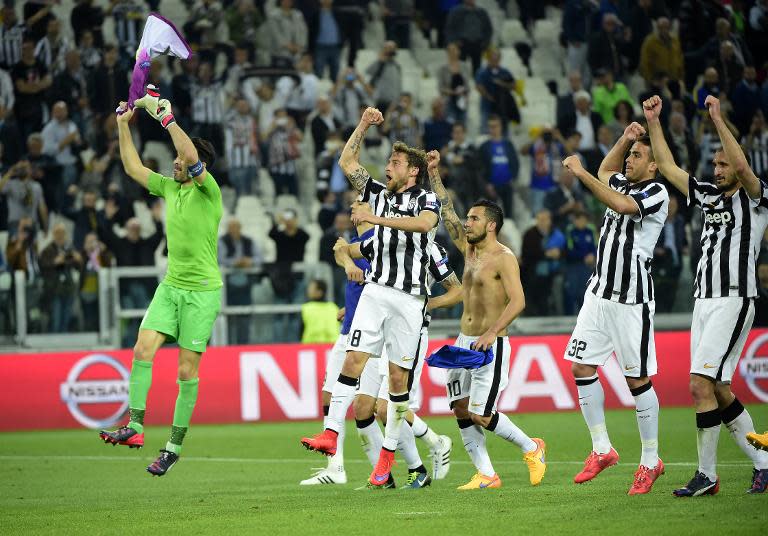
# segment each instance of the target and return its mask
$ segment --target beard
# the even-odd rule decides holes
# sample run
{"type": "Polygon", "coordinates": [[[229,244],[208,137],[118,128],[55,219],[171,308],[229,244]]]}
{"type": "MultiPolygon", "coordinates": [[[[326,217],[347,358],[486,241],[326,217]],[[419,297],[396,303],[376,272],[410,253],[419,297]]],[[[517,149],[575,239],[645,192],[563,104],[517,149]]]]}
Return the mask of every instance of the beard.
{"type": "Polygon", "coordinates": [[[724,179],[723,181],[719,181],[715,177],[715,185],[719,190],[723,191],[727,191],[733,188],[737,183],[737,179],[724,179]]]}
{"type": "Polygon", "coordinates": [[[480,235],[476,235],[472,237],[467,236],[467,241],[469,244],[473,244],[473,245],[483,241],[487,236],[487,231],[482,231],[484,232],[480,235]]]}

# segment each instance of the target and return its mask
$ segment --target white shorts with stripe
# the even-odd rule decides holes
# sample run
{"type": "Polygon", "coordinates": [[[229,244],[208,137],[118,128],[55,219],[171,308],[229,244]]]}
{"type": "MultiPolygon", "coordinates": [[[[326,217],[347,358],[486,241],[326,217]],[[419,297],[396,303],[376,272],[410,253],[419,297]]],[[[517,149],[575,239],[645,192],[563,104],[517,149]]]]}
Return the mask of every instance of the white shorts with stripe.
{"type": "Polygon", "coordinates": [[[348,335],[344,334],[340,334],[333,346],[331,352],[327,357],[325,373],[322,390],[326,392],[331,393],[343,366],[346,355],[346,347],[348,335]]]}
{"type": "Polygon", "coordinates": [[[730,383],[742,353],[754,319],[754,300],[750,298],[732,297],[719,297],[717,298],[700,298],[695,300],[691,330],[691,373],[705,376],[724,383],[730,383]]]}
{"type": "Polygon", "coordinates": [[[577,322],[565,352],[564,359],[586,365],[603,366],[611,355],[615,354],[625,376],[635,378],[656,375],[657,367],[654,333],[654,322],[655,302],[632,304],[624,304],[597,297],[588,290],[585,294],[584,303],[578,315],[577,322]]]}
{"type": "MultiPolygon", "coordinates": [[[[356,394],[364,395],[389,401],[389,383],[388,379],[389,373],[389,361],[386,355],[379,358],[372,356],[368,359],[360,378],[356,394]]],[[[420,378],[424,365],[428,343],[428,329],[422,328],[421,335],[416,361],[410,372],[408,384],[409,392],[409,408],[416,413],[420,408],[422,397],[420,385],[420,378]]]]}
{"type": "MultiPolygon", "coordinates": [[[[509,379],[511,348],[509,337],[498,337],[494,346],[494,358],[492,362],[477,369],[448,369],[446,387],[451,408],[457,400],[469,397],[469,411],[477,415],[490,416],[496,411],[496,406],[501,393],[507,386],[509,379]]],[[[468,349],[479,337],[460,334],[453,345],[458,347],[468,349]]]]}
{"type": "Polygon", "coordinates": [[[389,361],[407,369],[413,368],[417,356],[426,306],[426,298],[422,296],[414,296],[395,289],[368,282],[363,289],[351,326],[346,351],[360,351],[376,356],[387,355],[389,361]]]}

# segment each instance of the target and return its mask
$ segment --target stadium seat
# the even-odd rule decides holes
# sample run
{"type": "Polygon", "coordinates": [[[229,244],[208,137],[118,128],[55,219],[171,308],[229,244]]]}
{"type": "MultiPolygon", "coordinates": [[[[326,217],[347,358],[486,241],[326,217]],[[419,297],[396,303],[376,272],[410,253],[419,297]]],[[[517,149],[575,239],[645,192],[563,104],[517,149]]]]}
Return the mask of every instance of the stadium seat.
{"type": "Polygon", "coordinates": [[[505,19],[501,28],[501,42],[503,46],[508,47],[512,46],[517,42],[524,42],[529,43],[530,39],[525,29],[519,19],[505,19]]]}

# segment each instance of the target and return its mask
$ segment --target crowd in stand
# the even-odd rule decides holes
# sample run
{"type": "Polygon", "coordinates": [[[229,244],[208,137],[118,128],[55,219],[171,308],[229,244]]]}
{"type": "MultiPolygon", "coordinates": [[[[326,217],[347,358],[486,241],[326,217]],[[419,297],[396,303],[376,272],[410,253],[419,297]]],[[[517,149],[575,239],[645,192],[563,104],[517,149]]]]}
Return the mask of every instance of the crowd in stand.
{"type": "MultiPolygon", "coordinates": [[[[519,256],[529,315],[576,314],[594,262],[601,207],[559,163],[566,155],[577,153],[592,173],[626,126],[640,116],[639,101],[654,93],[663,96],[662,122],[677,163],[701,179],[712,175],[712,157],[720,143],[702,104],[708,94],[718,96],[758,175],[768,180],[768,81],[768,0],[567,0],[552,4],[562,10],[561,45],[562,77],[549,84],[557,99],[550,123],[529,126],[517,83],[529,74],[504,67],[493,20],[484,5],[494,1],[502,11],[515,12],[504,0],[188,0],[188,20],[176,21],[195,51],[190,61],[153,61],[150,79],[171,102],[178,122],[193,135],[210,139],[221,156],[212,172],[220,184],[233,190],[231,213],[242,196],[260,196],[268,208],[280,194],[304,200],[304,209],[274,211],[272,229],[264,238],[274,242],[275,258],[265,258],[265,244],[252,238],[232,216],[219,245],[220,264],[234,272],[228,277],[228,304],[252,304],[250,289],[261,280],[251,269],[268,263],[264,273],[274,303],[302,303],[306,286],[301,276],[291,274],[290,263],[321,261],[335,269],[330,247],[337,237],[351,234],[347,208],[352,198],[336,159],[364,106],[374,105],[385,113],[385,123],[365,141],[372,174],[393,140],[442,152],[443,175],[460,211],[467,201],[483,196],[500,201],[509,220],[503,239],[519,256]],[[438,97],[429,103],[404,90],[402,56],[410,54],[417,31],[430,47],[446,51],[434,80],[438,97]],[[385,40],[369,66],[357,62],[366,29],[374,19],[383,21],[385,40]],[[308,258],[308,224],[317,225],[321,234],[318,258],[308,258]],[[531,128],[528,143],[520,143],[521,124],[531,128]],[[306,199],[317,199],[320,211],[310,211],[306,199]]],[[[0,268],[25,272],[40,311],[41,331],[93,330],[98,324],[98,271],[105,266],[153,266],[162,255],[162,207],[123,173],[117,143],[114,105],[126,97],[136,48],[148,11],[165,12],[161,0],[78,0],[67,17],[55,16],[57,1],[31,0],[18,5],[6,0],[0,14],[0,226],[8,237],[0,268]],[[106,36],[103,25],[111,18],[115,33],[106,36]],[[137,203],[151,219],[137,219],[137,203]]],[[[695,267],[700,221],[683,198],[674,198],[653,261],[659,312],[678,310],[691,289],[679,284],[685,267],[695,267]]],[[[120,300],[125,308],[145,308],[154,282],[137,280],[121,285],[120,300]]],[[[169,141],[164,131],[144,114],[138,114],[138,147],[169,141]]],[[[517,0],[523,26],[530,31],[546,15],[545,3],[517,0]]],[[[236,343],[249,341],[249,327],[241,322],[233,327],[236,343]]],[[[768,257],[761,257],[758,270],[768,296],[768,257]]],[[[162,172],[171,164],[144,156],[146,166],[162,172]]],[[[280,339],[296,339],[296,325],[286,322],[280,339]]],[[[343,271],[334,272],[335,299],[340,302],[343,271]]],[[[758,307],[758,323],[768,315],[758,307]]]]}

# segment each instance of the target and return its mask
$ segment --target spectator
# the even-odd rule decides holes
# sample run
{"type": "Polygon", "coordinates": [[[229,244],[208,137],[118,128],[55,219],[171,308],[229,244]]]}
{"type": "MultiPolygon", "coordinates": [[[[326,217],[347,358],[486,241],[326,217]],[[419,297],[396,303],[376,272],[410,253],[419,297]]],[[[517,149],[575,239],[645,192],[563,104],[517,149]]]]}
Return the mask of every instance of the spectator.
{"type": "Polygon", "coordinates": [[[367,10],[367,4],[358,0],[334,0],[334,9],[340,28],[343,41],[349,46],[349,51],[347,57],[347,66],[351,67],[355,65],[358,50],[363,47],[362,34],[365,24],[365,18],[367,10]]]}
{"type": "Polygon", "coordinates": [[[595,265],[596,255],[597,233],[594,225],[590,222],[586,211],[580,209],[572,212],[572,222],[566,228],[565,232],[566,244],[564,276],[564,314],[569,315],[575,315],[581,309],[587,284],[595,265]]]}
{"type": "MultiPolygon", "coordinates": [[[[117,65],[118,53],[115,45],[110,44],[105,46],[101,63],[92,73],[88,85],[88,93],[91,109],[94,114],[114,114],[116,104],[128,94],[129,86],[127,72],[121,67],[117,65]]],[[[178,117],[183,116],[184,112],[179,99],[174,92],[174,112],[178,117]]],[[[192,57],[188,62],[182,62],[182,66],[193,62],[192,57]]]]}
{"type": "Polygon", "coordinates": [[[270,231],[269,236],[275,243],[276,249],[276,263],[298,263],[303,262],[306,243],[309,239],[309,235],[302,229],[298,226],[298,215],[293,209],[286,209],[278,216],[275,224],[270,231]]]}
{"type": "Polygon", "coordinates": [[[99,331],[99,272],[104,268],[110,267],[114,259],[103,243],[99,241],[97,232],[88,232],[84,238],[80,255],[83,261],[80,276],[80,288],[79,293],[83,319],[83,329],[87,332],[99,331]]]}
{"type": "Polygon", "coordinates": [[[531,162],[531,174],[529,208],[531,215],[538,213],[544,206],[544,202],[548,193],[555,190],[561,164],[565,154],[560,133],[549,125],[544,125],[541,129],[540,135],[532,142],[525,145],[521,150],[521,154],[530,156],[531,162]]]}
{"type": "Polygon", "coordinates": [[[762,111],[758,110],[753,117],[748,133],[743,137],[741,142],[744,149],[750,160],[751,166],[755,174],[764,181],[768,180],[768,131],[766,128],[765,118],[762,111]]]}
{"type": "Polygon", "coordinates": [[[755,115],[760,110],[760,88],[756,81],[757,74],[754,66],[746,66],[743,71],[743,78],[734,88],[731,92],[729,99],[733,106],[732,120],[737,129],[741,132],[746,132],[748,131],[755,115]]]}
{"type": "MultiPolygon", "coordinates": [[[[246,271],[256,265],[261,265],[263,261],[261,254],[251,238],[241,234],[241,223],[233,217],[227,224],[227,233],[220,238],[218,250],[219,264],[224,267],[230,269],[230,273],[226,276],[227,304],[237,306],[248,305],[252,304],[251,293],[252,279],[246,271]]],[[[249,331],[250,317],[245,315],[236,315],[230,325],[230,341],[236,344],[246,344],[249,339],[249,331]]]]}
{"type": "Polygon", "coordinates": [[[584,90],[582,74],[577,71],[571,71],[568,75],[569,88],[565,93],[557,97],[556,108],[556,124],[558,129],[564,134],[570,131],[564,130],[570,118],[572,118],[576,111],[574,97],[577,91],[584,90]]]}
{"type": "Polygon", "coordinates": [[[197,0],[189,12],[189,18],[184,27],[184,33],[189,43],[197,46],[200,62],[216,63],[216,48],[220,33],[219,28],[224,16],[222,3],[216,0],[197,0]]]}
{"type": "Polygon", "coordinates": [[[611,120],[606,126],[610,129],[613,139],[616,140],[622,135],[625,130],[634,120],[634,111],[631,103],[625,100],[620,100],[614,107],[611,120]]]}
{"type": "Polygon", "coordinates": [[[392,102],[386,114],[382,128],[383,133],[388,137],[393,144],[397,141],[401,141],[412,147],[422,147],[422,126],[420,121],[412,109],[412,94],[405,92],[400,95],[398,100],[392,102]]]}
{"type": "Polygon", "coordinates": [[[253,181],[258,179],[260,164],[260,153],[256,119],[251,115],[248,101],[242,97],[236,100],[234,109],[229,112],[225,124],[225,151],[228,167],[229,180],[236,192],[237,196],[246,195],[251,195],[253,181]]]}
{"type": "Polygon", "coordinates": [[[47,309],[50,320],[49,331],[55,333],[69,332],[74,299],[78,292],[75,274],[80,272],[83,263],[81,255],[72,245],[65,227],[61,222],[53,226],[52,234],[53,240],[40,254],[39,263],[43,280],[43,302],[47,309]]]}
{"type": "Polygon", "coordinates": [[[679,212],[679,202],[677,196],[671,195],[669,201],[668,214],[654,251],[653,266],[655,293],[657,311],[661,313],[672,312],[680,277],[682,270],[683,254],[687,247],[685,221],[683,217],[679,212]]]}
{"type": "Polygon", "coordinates": [[[24,139],[31,133],[40,131],[43,125],[45,99],[45,95],[52,82],[52,78],[47,69],[34,55],[34,43],[26,39],[21,48],[21,61],[14,66],[11,74],[16,91],[16,118],[24,139]]]}
{"type": "Polygon", "coordinates": [[[491,20],[486,10],[476,5],[476,0],[463,0],[462,4],[455,7],[448,12],[445,28],[445,38],[447,43],[456,43],[461,47],[461,59],[471,58],[472,72],[476,73],[480,67],[482,54],[488,47],[491,42],[493,31],[491,20]]]}
{"type": "Polygon", "coordinates": [[[458,198],[466,201],[478,199],[486,194],[485,187],[485,178],[480,175],[480,157],[477,149],[467,138],[465,125],[456,122],[452,128],[452,138],[441,152],[441,163],[445,168],[444,182],[454,192],[458,198]]]}
{"type": "Polygon", "coordinates": [[[697,170],[699,157],[697,145],[689,128],[684,115],[678,112],[672,112],[670,115],[669,127],[667,139],[675,161],[680,168],[686,170],[692,174],[697,170]]]}
{"type": "Polygon", "coordinates": [[[558,129],[562,132],[569,132],[578,131],[581,139],[578,149],[583,151],[590,150],[595,148],[597,132],[600,126],[603,122],[601,115],[592,110],[592,100],[590,94],[585,90],[580,90],[575,93],[573,98],[574,104],[574,112],[570,115],[562,118],[562,122],[558,125],[558,129]]]}
{"type": "Polygon", "coordinates": [[[501,119],[497,116],[490,116],[488,120],[489,139],[479,147],[480,163],[483,170],[483,176],[487,182],[487,194],[493,200],[498,200],[502,206],[505,214],[509,215],[513,214],[513,187],[518,178],[519,164],[517,153],[511,141],[503,136],[501,119]]]}
{"type": "Polygon", "coordinates": [[[336,304],[327,300],[327,282],[316,278],[310,282],[307,288],[307,301],[302,305],[301,312],[302,323],[301,330],[301,343],[308,344],[332,343],[338,338],[339,328],[339,309],[336,304]]]}
{"type": "Polygon", "coordinates": [[[746,30],[746,38],[750,48],[754,53],[754,60],[751,64],[758,65],[763,65],[768,57],[766,50],[768,47],[768,2],[765,0],[756,0],[749,12],[748,24],[746,30]]]}
{"type": "MultiPolygon", "coordinates": [[[[318,200],[321,204],[316,219],[323,233],[333,229],[339,208],[338,197],[336,193],[326,188],[318,191],[318,200]]],[[[325,251],[321,238],[320,255],[322,261],[324,257],[325,251]]]]}
{"type": "Polygon", "coordinates": [[[613,72],[606,70],[595,73],[598,80],[598,84],[592,88],[593,109],[600,114],[604,123],[610,123],[614,118],[614,108],[619,102],[624,101],[632,105],[633,99],[627,87],[624,83],[615,81],[613,72]]]}
{"type": "Polygon", "coordinates": [[[652,34],[653,28],[653,19],[664,13],[656,8],[654,0],[638,0],[630,9],[629,17],[626,20],[628,34],[626,37],[627,44],[626,53],[628,70],[634,72],[638,67],[642,46],[647,37],[652,34]]]}
{"type": "Polygon", "coordinates": [[[342,126],[341,121],[335,116],[331,100],[326,96],[320,96],[317,101],[316,112],[310,124],[310,128],[313,141],[315,158],[317,158],[325,148],[325,143],[330,133],[339,130],[342,126]]]}
{"type": "Polygon", "coordinates": [[[23,217],[15,222],[13,227],[8,226],[12,231],[6,246],[6,257],[8,268],[10,272],[20,271],[24,272],[28,283],[36,281],[40,274],[39,260],[36,241],[36,227],[34,222],[31,218],[23,217]]]}
{"type": "Polygon", "coordinates": [[[310,36],[309,42],[313,52],[315,73],[318,78],[322,78],[327,65],[329,72],[329,78],[333,81],[337,80],[340,66],[341,46],[343,38],[339,21],[333,7],[333,0],[320,0],[318,9],[308,24],[310,36]]]}
{"type": "Polygon", "coordinates": [[[414,17],[414,0],[382,0],[382,15],[385,31],[385,39],[394,41],[399,48],[407,50],[411,48],[411,23],[414,17]]]}
{"type": "Polygon", "coordinates": [[[87,30],[82,33],[78,48],[80,52],[81,62],[86,74],[90,76],[94,71],[102,62],[102,50],[95,45],[93,31],[87,30]]]}
{"type": "Polygon", "coordinates": [[[0,25],[0,68],[8,70],[12,69],[21,59],[22,43],[26,28],[23,23],[18,21],[15,8],[13,4],[5,3],[0,11],[2,18],[2,25],[0,25]]]}
{"type": "Polygon", "coordinates": [[[606,125],[601,125],[598,129],[596,143],[593,149],[584,151],[584,156],[587,163],[586,168],[595,174],[599,168],[602,161],[609,152],[617,138],[614,135],[613,130],[606,125]]]}
{"type": "MultiPolygon", "coordinates": [[[[258,125],[260,136],[260,140],[264,145],[263,149],[266,149],[266,141],[275,119],[276,112],[284,107],[281,99],[276,96],[275,89],[271,82],[265,81],[259,87],[257,91],[258,100],[255,107],[252,111],[258,118],[258,125]]],[[[261,153],[265,154],[266,150],[261,153]]]]}
{"type": "Polygon", "coordinates": [[[558,271],[560,262],[565,248],[565,238],[562,232],[552,227],[552,221],[550,212],[544,209],[538,212],[535,217],[535,224],[523,236],[521,263],[521,279],[526,292],[526,313],[532,316],[545,316],[552,315],[553,309],[551,300],[552,289],[554,278],[558,271]]]}
{"type": "Polygon", "coordinates": [[[555,227],[561,230],[566,230],[568,226],[576,215],[585,209],[584,202],[584,195],[579,185],[579,182],[567,168],[563,168],[559,175],[557,187],[548,193],[544,200],[543,208],[549,210],[555,227]]]}
{"type": "Polygon", "coordinates": [[[84,132],[85,121],[84,116],[88,109],[87,82],[85,72],[82,67],[80,53],[76,50],[69,50],[65,56],[65,69],[53,79],[51,90],[51,98],[52,102],[61,101],[65,103],[70,117],[80,131],[84,132]]]}
{"type": "Polygon", "coordinates": [[[374,101],[378,110],[387,111],[392,103],[396,102],[402,93],[402,74],[400,65],[395,60],[397,50],[397,46],[395,42],[391,41],[384,41],[377,60],[367,67],[365,72],[369,77],[369,85],[372,89],[374,101]]]}
{"type": "Polygon", "coordinates": [[[67,104],[61,100],[53,105],[51,114],[52,118],[45,126],[41,134],[43,139],[43,152],[53,158],[61,169],[60,180],[57,186],[57,207],[63,207],[66,201],[65,196],[69,186],[76,183],[79,175],[77,151],[83,143],[79,130],[73,121],[69,119],[67,104]]]}
{"type": "Polygon", "coordinates": [[[227,7],[224,15],[229,31],[229,40],[237,45],[235,47],[243,48],[251,55],[258,46],[260,36],[265,33],[262,26],[266,19],[261,6],[257,6],[253,0],[236,0],[227,7]]]}
{"type": "Polygon", "coordinates": [[[2,147],[1,157],[3,162],[9,164],[15,163],[21,157],[21,136],[14,117],[14,108],[16,100],[14,86],[10,76],[7,71],[0,69],[0,144],[2,147]]]}
{"type": "Polygon", "coordinates": [[[67,192],[70,198],[69,209],[64,213],[74,222],[73,241],[74,247],[79,250],[83,249],[86,236],[90,233],[98,233],[99,226],[103,224],[104,215],[102,211],[97,210],[96,206],[98,199],[98,193],[94,190],[83,190],[82,195],[80,209],[74,209],[74,203],[79,189],[77,185],[72,185],[67,192]]]}
{"type": "Polygon", "coordinates": [[[72,27],[76,43],[80,43],[83,33],[90,30],[93,34],[94,40],[94,44],[98,47],[104,46],[104,41],[102,31],[102,25],[104,21],[104,13],[102,7],[98,6],[94,6],[94,0],[76,0],[77,4],[72,10],[70,17],[70,23],[72,27]]]}
{"type": "Polygon", "coordinates": [[[336,267],[334,256],[333,247],[339,237],[343,238],[348,242],[353,236],[353,231],[349,213],[345,211],[339,211],[335,213],[332,226],[325,230],[320,241],[320,261],[329,264],[334,271],[336,267]]]}
{"type": "Polygon", "coordinates": [[[501,52],[495,48],[488,53],[487,64],[477,72],[475,80],[477,89],[481,96],[480,103],[480,119],[482,127],[487,125],[488,117],[493,114],[501,118],[504,134],[510,121],[520,121],[520,116],[513,93],[516,85],[514,76],[510,71],[500,65],[501,59],[501,52]]]}
{"type": "Polygon", "coordinates": [[[683,82],[685,78],[684,67],[684,59],[679,38],[671,33],[671,21],[666,17],[659,17],[656,22],[656,31],[645,38],[640,49],[640,61],[639,70],[646,82],[650,83],[654,74],[660,71],[665,72],[671,79],[683,82]]]}
{"type": "Polygon", "coordinates": [[[270,34],[271,59],[273,67],[292,68],[301,54],[307,50],[307,37],[308,31],[306,23],[300,10],[294,9],[294,0],[279,0],[279,7],[268,16],[267,24],[270,34]]]}
{"type": "MultiPolygon", "coordinates": [[[[587,62],[589,29],[591,16],[595,8],[594,4],[588,0],[566,0],[563,7],[562,22],[562,38],[566,45],[566,66],[569,73],[579,73],[580,77],[589,83],[591,76],[587,62]]],[[[574,91],[582,88],[578,87],[574,91]]]]}
{"type": "Polygon", "coordinates": [[[72,45],[68,39],[62,35],[60,22],[56,18],[51,18],[47,24],[47,28],[46,35],[36,43],[34,54],[37,60],[43,64],[52,75],[56,75],[64,69],[65,65],[65,56],[67,52],[73,49],[72,45]]]}
{"type": "MultiPolygon", "coordinates": [[[[233,63],[227,68],[224,86],[228,101],[232,101],[241,96],[247,98],[252,109],[256,109],[258,105],[257,89],[261,83],[261,79],[250,75],[254,67],[251,60],[251,54],[248,45],[244,43],[240,43],[235,46],[233,54],[233,63]]],[[[253,0],[240,0],[245,2],[249,2],[253,0]]]]}
{"type": "Polygon", "coordinates": [[[451,139],[452,123],[447,119],[445,111],[445,100],[441,97],[436,97],[432,102],[432,115],[424,123],[423,147],[426,151],[435,150],[439,150],[448,144],[451,139]]]}
{"type": "Polygon", "coordinates": [[[694,89],[698,111],[702,116],[707,115],[704,103],[707,96],[712,95],[719,98],[721,91],[719,72],[713,67],[708,67],[704,72],[702,83],[699,87],[694,89]]]}
{"type": "Polygon", "coordinates": [[[437,73],[438,87],[439,92],[446,100],[448,121],[459,122],[464,123],[466,120],[470,89],[473,77],[468,65],[460,59],[460,49],[457,43],[449,43],[446,48],[447,58],[447,63],[439,68],[437,73]]]}
{"type": "Polygon", "coordinates": [[[331,95],[334,99],[335,107],[337,111],[337,115],[344,128],[355,128],[359,121],[360,115],[360,109],[366,106],[371,100],[374,95],[374,91],[372,87],[367,84],[359,73],[352,67],[348,67],[342,74],[333,89],[331,95]]]}
{"type": "Polygon", "coordinates": [[[728,96],[742,78],[745,65],[744,60],[737,53],[732,41],[723,41],[720,46],[720,53],[709,63],[717,69],[720,75],[720,89],[728,96]]]}
{"type": "Polygon", "coordinates": [[[597,77],[600,70],[610,71],[616,79],[623,79],[625,72],[624,63],[625,50],[627,46],[625,35],[618,17],[612,13],[605,13],[602,18],[602,24],[601,29],[590,37],[588,52],[588,61],[592,75],[597,77]]]}
{"type": "Polygon", "coordinates": [[[58,206],[59,199],[58,196],[61,179],[61,170],[55,159],[49,155],[43,152],[44,142],[41,134],[37,133],[33,133],[27,139],[27,153],[24,157],[30,164],[30,170],[32,178],[39,183],[42,188],[44,200],[47,207],[51,210],[57,212],[61,212],[62,208],[58,206]]]}
{"type": "Polygon", "coordinates": [[[193,54],[188,60],[181,62],[181,72],[174,76],[171,83],[173,101],[173,109],[176,120],[186,127],[190,122],[192,111],[192,90],[193,86],[197,81],[197,75],[200,63],[197,55],[193,54]]]}
{"type": "Polygon", "coordinates": [[[132,65],[140,39],[142,34],[143,24],[146,18],[143,7],[141,4],[134,0],[112,0],[108,9],[108,13],[113,19],[119,54],[124,65],[132,65]]]}
{"type": "Polygon", "coordinates": [[[663,71],[656,71],[651,75],[651,79],[647,83],[647,89],[637,97],[636,102],[641,105],[646,100],[654,96],[659,96],[662,100],[662,110],[660,116],[660,122],[665,129],[668,125],[669,115],[672,110],[672,103],[669,97],[671,93],[670,88],[678,87],[679,82],[675,81],[670,81],[668,75],[663,71]]]}
{"type": "Polygon", "coordinates": [[[276,195],[287,193],[298,197],[299,193],[296,162],[300,159],[300,143],[304,135],[296,127],[293,119],[287,113],[285,109],[281,108],[276,111],[273,123],[266,134],[268,149],[268,155],[269,171],[273,180],[276,195]]]}
{"type": "Polygon", "coordinates": [[[34,226],[35,230],[40,229],[45,236],[48,226],[48,209],[43,196],[43,190],[39,182],[33,178],[32,169],[29,160],[21,160],[12,166],[0,179],[0,193],[4,194],[7,203],[8,227],[12,232],[22,226],[20,221],[27,218],[34,226]]]}
{"type": "Polygon", "coordinates": [[[733,52],[738,58],[741,64],[753,64],[753,59],[752,54],[741,36],[733,32],[731,24],[729,20],[729,16],[721,16],[715,22],[715,35],[708,40],[703,50],[703,56],[706,60],[711,58],[715,58],[721,53],[724,42],[731,42],[734,48],[733,52]]]}
{"type": "Polygon", "coordinates": [[[277,83],[278,91],[284,96],[285,104],[288,113],[294,120],[299,130],[304,131],[307,118],[316,106],[319,95],[319,79],[314,73],[311,53],[302,53],[297,63],[298,81],[293,77],[283,76],[277,83]]]}
{"type": "Polygon", "coordinates": [[[202,62],[199,67],[197,77],[191,86],[191,118],[195,135],[211,142],[217,154],[223,154],[223,131],[222,124],[224,117],[225,102],[224,104],[225,93],[222,82],[213,78],[213,67],[212,63],[202,62]]]}

